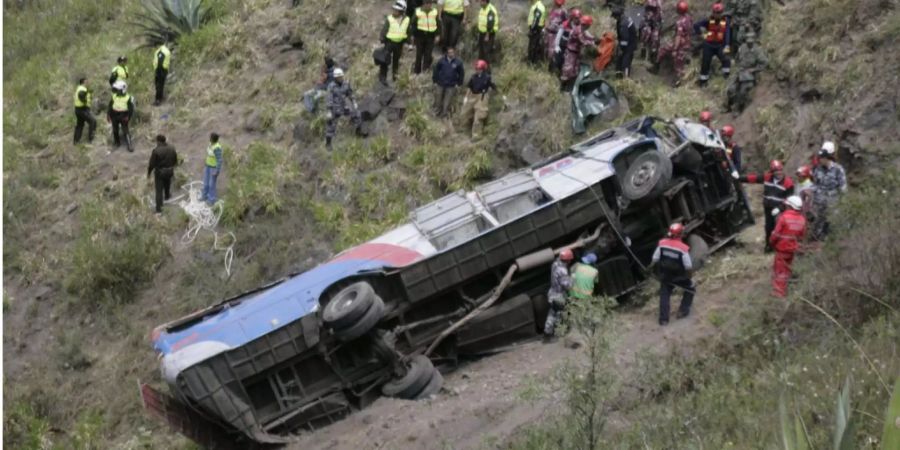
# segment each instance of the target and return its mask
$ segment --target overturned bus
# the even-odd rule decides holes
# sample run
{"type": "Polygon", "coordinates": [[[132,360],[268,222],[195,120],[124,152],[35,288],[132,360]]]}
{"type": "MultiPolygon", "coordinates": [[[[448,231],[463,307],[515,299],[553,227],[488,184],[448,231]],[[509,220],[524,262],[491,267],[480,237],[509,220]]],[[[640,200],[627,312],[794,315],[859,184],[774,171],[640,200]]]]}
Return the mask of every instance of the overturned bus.
{"type": "Polygon", "coordinates": [[[414,400],[438,393],[442,382],[440,370],[452,369],[460,357],[487,352],[539,334],[547,312],[548,266],[562,247],[597,253],[601,294],[622,297],[648,276],[645,270],[656,244],[673,221],[683,222],[694,254],[717,249],[753,221],[741,186],[730,177],[732,169],[719,136],[705,126],[685,120],[643,117],[597,135],[530,168],[517,171],[466,192],[456,192],[414,210],[408,223],[351,249],[308,271],[290,276],[156,328],[151,335],[168,393],[149,384],[140,385],[145,407],[180,432],[207,447],[222,448],[288,443],[299,432],[331,423],[385,395],[414,400]]]}

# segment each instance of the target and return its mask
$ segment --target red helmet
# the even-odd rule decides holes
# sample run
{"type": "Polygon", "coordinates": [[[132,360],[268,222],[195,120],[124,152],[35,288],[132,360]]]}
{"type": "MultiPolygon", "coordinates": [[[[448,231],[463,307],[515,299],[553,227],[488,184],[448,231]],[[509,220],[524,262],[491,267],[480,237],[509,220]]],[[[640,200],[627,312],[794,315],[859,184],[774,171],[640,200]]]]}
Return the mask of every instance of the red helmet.
{"type": "Polygon", "coordinates": [[[587,27],[591,26],[593,22],[593,17],[589,15],[585,15],[581,17],[580,22],[582,26],[587,27]]]}
{"type": "Polygon", "coordinates": [[[560,260],[565,261],[571,261],[575,258],[574,257],[572,250],[568,248],[564,248],[564,249],[560,251],[559,258],[560,260]]]}
{"type": "Polygon", "coordinates": [[[684,231],[684,226],[680,223],[674,223],[669,226],[668,233],[670,237],[676,238],[680,238],[684,231]]]}
{"type": "Polygon", "coordinates": [[[719,2],[712,4],[712,12],[715,13],[720,14],[724,12],[724,4],[720,2],[719,2]]]}
{"type": "Polygon", "coordinates": [[[783,165],[781,161],[779,160],[772,160],[770,163],[770,170],[774,172],[775,171],[783,171],[783,165]]]}
{"type": "Polygon", "coordinates": [[[700,122],[706,123],[710,123],[712,119],[712,114],[708,111],[702,111],[700,114],[699,119],[700,117],[700,122]]]}
{"type": "Polygon", "coordinates": [[[676,9],[678,13],[683,14],[688,12],[688,3],[685,1],[679,1],[676,6],[676,9]]]}
{"type": "Polygon", "coordinates": [[[735,131],[733,126],[731,125],[724,125],[722,129],[722,135],[727,137],[729,138],[733,137],[735,131]]]}
{"type": "Polygon", "coordinates": [[[571,10],[570,8],[569,15],[570,19],[579,20],[582,14],[580,9],[576,8],[572,8],[571,10]]]}
{"type": "Polygon", "coordinates": [[[566,0],[554,0],[555,5],[560,7],[564,5],[566,0]]]}
{"type": "Polygon", "coordinates": [[[796,174],[799,178],[811,178],[812,175],[810,166],[806,165],[802,165],[804,166],[801,166],[797,169],[796,174]]]}
{"type": "Polygon", "coordinates": [[[487,61],[480,59],[476,61],[475,65],[475,69],[478,70],[485,70],[489,67],[487,61]]]}

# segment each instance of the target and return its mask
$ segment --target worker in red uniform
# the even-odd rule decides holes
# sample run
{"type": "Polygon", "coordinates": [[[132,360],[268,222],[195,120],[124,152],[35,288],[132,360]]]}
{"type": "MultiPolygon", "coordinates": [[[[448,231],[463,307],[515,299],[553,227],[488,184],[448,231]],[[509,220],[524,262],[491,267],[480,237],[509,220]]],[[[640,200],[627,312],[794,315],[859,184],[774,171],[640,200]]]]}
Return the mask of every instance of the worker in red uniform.
{"type": "Polygon", "coordinates": [[[556,49],[556,36],[561,27],[563,22],[567,20],[568,16],[566,9],[564,8],[565,0],[554,0],[554,5],[548,14],[544,29],[544,43],[546,56],[549,61],[549,69],[552,73],[557,70],[555,61],[556,49]]]}
{"type": "Polygon", "coordinates": [[[684,67],[691,50],[691,38],[692,34],[693,20],[688,11],[688,3],[685,1],[679,1],[676,6],[676,10],[679,16],[675,24],[675,33],[674,40],[668,43],[659,49],[654,66],[650,69],[651,73],[657,73],[663,59],[671,54],[676,77],[675,86],[679,85],[685,73],[684,67]]]}
{"type": "Polygon", "coordinates": [[[587,46],[595,46],[597,42],[596,38],[590,33],[588,29],[592,24],[594,19],[589,15],[580,16],[579,25],[573,28],[567,42],[564,52],[564,61],[560,78],[561,82],[561,91],[565,92],[571,89],[578,75],[581,64],[581,57],[582,49],[587,46]]]}
{"type": "Polygon", "coordinates": [[[805,235],[807,223],[801,211],[803,203],[799,196],[791,195],[785,202],[786,211],[780,215],[774,230],[769,240],[769,244],[773,247],[776,253],[774,258],[772,280],[773,295],[777,297],[785,297],[787,292],[787,285],[791,275],[791,266],[795,255],[805,235]]]}
{"type": "Polygon", "coordinates": [[[659,323],[662,327],[668,324],[670,311],[670,299],[672,292],[676,286],[685,290],[676,317],[681,318],[689,316],[695,290],[695,286],[691,278],[691,272],[693,268],[693,263],[690,256],[690,247],[682,241],[684,226],[679,223],[672,223],[669,228],[667,237],[661,240],[652,257],[652,266],[656,267],[656,271],[660,281],[660,300],[659,323]]]}
{"type": "Polygon", "coordinates": [[[741,172],[742,164],[742,154],[741,147],[736,144],[733,138],[735,131],[734,127],[731,125],[726,125],[722,127],[721,133],[721,137],[726,148],[726,154],[737,172],[741,172]]]}
{"type": "Polygon", "coordinates": [[[776,218],[781,211],[784,201],[790,196],[794,195],[794,183],[792,179],[784,174],[783,165],[781,161],[773,159],[770,163],[770,170],[764,173],[753,173],[745,175],[739,175],[735,177],[743,182],[751,183],[764,184],[763,197],[763,202],[765,222],[765,236],[766,242],[765,251],[769,253],[772,249],[770,243],[770,238],[775,226],[776,218]]]}
{"type": "Polygon", "coordinates": [[[731,62],[729,56],[731,52],[731,26],[729,18],[723,15],[725,7],[721,2],[713,3],[711,16],[694,24],[694,33],[699,34],[701,29],[705,29],[702,53],[701,66],[698,84],[704,87],[709,79],[713,55],[721,61],[723,77],[727,78],[730,73],[731,62]]]}
{"type": "Polygon", "coordinates": [[[699,122],[712,130],[712,126],[711,122],[713,117],[711,112],[705,110],[700,113],[699,118],[699,122]]]}

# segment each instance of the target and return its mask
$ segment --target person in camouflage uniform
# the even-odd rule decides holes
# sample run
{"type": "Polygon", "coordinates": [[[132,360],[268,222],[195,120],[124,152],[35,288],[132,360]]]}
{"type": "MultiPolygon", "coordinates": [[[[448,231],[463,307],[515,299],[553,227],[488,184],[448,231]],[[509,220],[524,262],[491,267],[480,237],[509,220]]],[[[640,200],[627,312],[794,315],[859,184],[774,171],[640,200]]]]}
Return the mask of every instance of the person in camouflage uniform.
{"type": "Polygon", "coordinates": [[[564,60],[560,78],[562,91],[569,91],[578,75],[581,65],[581,59],[582,49],[586,46],[595,46],[597,40],[588,30],[593,21],[592,16],[586,15],[579,18],[579,25],[575,25],[566,44],[564,51],[564,60]]]}
{"type": "Polygon", "coordinates": [[[644,22],[640,31],[640,37],[642,45],[642,57],[646,58],[650,61],[655,61],[659,52],[660,44],[660,33],[663,21],[661,5],[661,0],[646,0],[644,5],[645,11],[644,22]]]}
{"type": "Polygon", "coordinates": [[[336,133],[337,121],[341,116],[349,116],[352,122],[356,126],[356,130],[359,135],[361,128],[361,120],[360,116],[350,83],[344,79],[343,69],[335,68],[333,74],[334,80],[329,83],[327,90],[326,105],[327,105],[326,126],[326,147],[330,150],[332,147],[332,141],[336,133]]]}
{"type": "Polygon", "coordinates": [[[555,0],[553,7],[548,14],[544,30],[544,39],[546,56],[549,61],[550,72],[554,71],[556,40],[556,35],[563,23],[567,18],[567,12],[564,6],[566,0],[555,0]]]}
{"type": "Polygon", "coordinates": [[[572,281],[569,271],[569,266],[574,259],[574,255],[571,249],[563,249],[558,257],[551,266],[551,275],[550,288],[548,292],[548,300],[550,307],[544,328],[544,333],[545,339],[549,339],[553,337],[555,332],[555,328],[565,307],[566,301],[566,294],[572,286],[572,281]]]}
{"type": "Polygon", "coordinates": [[[826,141],[819,152],[819,163],[813,170],[813,178],[815,185],[813,210],[816,220],[813,227],[813,238],[818,241],[825,238],[829,231],[829,224],[826,215],[828,211],[837,201],[841,195],[847,191],[846,173],[843,167],[836,162],[836,150],[833,142],[826,141]]]}
{"type": "MultiPolygon", "coordinates": [[[[738,46],[746,42],[749,32],[759,36],[762,30],[762,19],[763,17],[762,8],[759,0],[732,0],[727,10],[731,12],[732,20],[732,36],[738,46]]],[[[740,48],[737,52],[740,53],[740,48]]]]}
{"type": "Polygon", "coordinates": [[[748,31],[745,35],[745,42],[741,44],[737,59],[737,77],[731,80],[726,92],[727,98],[726,105],[726,111],[740,113],[745,107],[749,105],[752,92],[756,84],[756,73],[764,70],[768,63],[768,59],[764,51],[756,42],[756,34],[748,31]]]}
{"type": "Polygon", "coordinates": [[[651,71],[654,72],[658,71],[661,61],[668,56],[671,55],[673,59],[674,68],[677,79],[676,86],[684,76],[684,72],[685,62],[691,50],[691,38],[693,30],[693,20],[688,11],[688,4],[684,1],[680,1],[676,7],[679,17],[675,25],[675,35],[674,40],[660,48],[654,67],[651,71]]]}

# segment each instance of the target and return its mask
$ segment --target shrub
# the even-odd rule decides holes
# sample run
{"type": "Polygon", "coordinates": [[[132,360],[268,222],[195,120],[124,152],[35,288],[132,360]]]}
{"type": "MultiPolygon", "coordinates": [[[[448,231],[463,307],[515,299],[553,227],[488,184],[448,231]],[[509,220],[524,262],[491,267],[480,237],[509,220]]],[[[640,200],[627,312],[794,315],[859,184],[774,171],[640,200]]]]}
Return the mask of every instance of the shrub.
{"type": "Polygon", "coordinates": [[[224,198],[223,223],[235,224],[243,220],[249,212],[270,214],[280,210],[283,203],[283,187],[295,171],[293,162],[289,161],[288,152],[257,141],[242,151],[235,149],[224,149],[225,171],[229,171],[230,179],[224,198]]]}
{"type": "Polygon", "coordinates": [[[141,4],[143,11],[138,15],[139,21],[133,25],[143,29],[142,34],[148,46],[157,46],[163,43],[176,40],[181,36],[191,34],[198,30],[206,21],[208,14],[202,0],[143,0],[141,4]]]}

